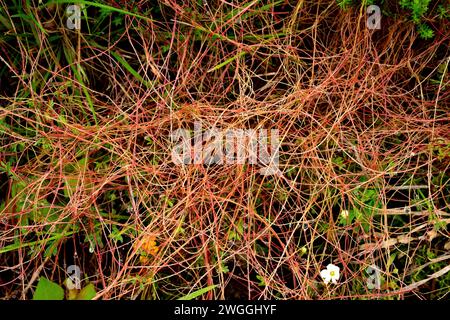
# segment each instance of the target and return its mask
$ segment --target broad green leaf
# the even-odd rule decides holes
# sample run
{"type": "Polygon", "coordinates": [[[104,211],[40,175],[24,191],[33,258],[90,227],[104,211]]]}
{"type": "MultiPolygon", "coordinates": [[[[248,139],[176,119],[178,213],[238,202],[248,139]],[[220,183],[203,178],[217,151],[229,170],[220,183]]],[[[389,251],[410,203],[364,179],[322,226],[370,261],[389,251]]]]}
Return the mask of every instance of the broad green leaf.
{"type": "Polygon", "coordinates": [[[39,280],[36,290],[33,296],[33,300],[63,300],[64,298],[64,291],[62,287],[55,283],[43,277],[42,276],[39,280]]]}
{"type": "Polygon", "coordinates": [[[95,297],[96,293],[96,291],[94,285],[91,283],[90,283],[82,289],[81,290],[78,294],[76,300],[91,300],[95,297]]]}

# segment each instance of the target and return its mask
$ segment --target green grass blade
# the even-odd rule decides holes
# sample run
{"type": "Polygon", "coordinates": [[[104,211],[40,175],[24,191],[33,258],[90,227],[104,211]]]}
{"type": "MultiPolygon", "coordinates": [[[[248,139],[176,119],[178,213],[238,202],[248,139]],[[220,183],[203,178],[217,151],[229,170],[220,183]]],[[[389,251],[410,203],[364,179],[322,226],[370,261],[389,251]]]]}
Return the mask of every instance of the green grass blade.
{"type": "Polygon", "coordinates": [[[10,245],[0,248],[0,254],[3,254],[8,252],[17,250],[23,248],[41,244],[46,243],[50,241],[58,240],[64,237],[75,234],[75,233],[79,231],[69,231],[71,232],[67,232],[53,236],[49,237],[45,239],[24,243],[14,243],[10,245]]]}
{"type": "Polygon", "coordinates": [[[48,6],[54,4],[81,4],[88,5],[115,12],[127,15],[136,17],[150,22],[154,22],[154,20],[150,18],[121,9],[117,8],[107,5],[90,1],[80,0],[53,0],[45,4],[45,6],[48,6]]]}
{"type": "Polygon", "coordinates": [[[217,70],[225,66],[233,61],[238,58],[247,54],[247,52],[243,51],[239,53],[223,62],[208,70],[207,73],[217,70]]]}
{"type": "Polygon", "coordinates": [[[205,293],[208,292],[213,289],[217,287],[217,285],[213,285],[206,287],[193,292],[178,299],[179,300],[190,300],[194,299],[199,296],[200,296],[205,293]]]}
{"type": "Polygon", "coordinates": [[[152,86],[151,82],[144,80],[142,76],[120,55],[117,53],[113,51],[111,51],[111,53],[118,62],[129,72],[138,80],[143,83],[149,88],[153,87],[152,86]]]}

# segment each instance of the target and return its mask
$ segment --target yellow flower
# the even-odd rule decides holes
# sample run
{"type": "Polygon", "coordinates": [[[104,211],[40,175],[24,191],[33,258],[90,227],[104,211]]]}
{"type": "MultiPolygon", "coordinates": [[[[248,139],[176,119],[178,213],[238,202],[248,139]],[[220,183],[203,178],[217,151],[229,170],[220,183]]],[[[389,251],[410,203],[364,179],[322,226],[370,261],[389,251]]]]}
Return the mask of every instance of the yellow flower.
{"type": "Polygon", "coordinates": [[[141,253],[140,259],[141,263],[146,263],[149,261],[148,257],[151,256],[155,256],[159,250],[159,248],[157,245],[156,240],[156,236],[152,235],[148,235],[150,236],[146,236],[141,240],[139,249],[141,250],[140,255],[141,253]]]}
{"type": "Polygon", "coordinates": [[[159,249],[156,243],[156,236],[155,236],[152,235],[145,238],[144,239],[141,248],[146,254],[154,256],[158,251],[159,249]]]}

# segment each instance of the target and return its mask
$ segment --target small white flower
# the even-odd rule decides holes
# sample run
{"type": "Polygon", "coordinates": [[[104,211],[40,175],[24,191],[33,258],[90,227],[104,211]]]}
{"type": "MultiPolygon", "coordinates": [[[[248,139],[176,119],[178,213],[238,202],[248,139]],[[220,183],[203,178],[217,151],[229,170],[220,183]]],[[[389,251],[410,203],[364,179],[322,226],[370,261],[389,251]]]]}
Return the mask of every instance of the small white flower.
{"type": "Polygon", "coordinates": [[[322,270],[320,273],[321,276],[325,284],[327,284],[331,281],[332,283],[336,284],[340,276],[340,271],[339,267],[332,264],[328,264],[327,269],[322,270]]]}
{"type": "Polygon", "coordinates": [[[340,214],[343,219],[347,219],[349,216],[349,211],[347,210],[342,210],[340,214]]]}

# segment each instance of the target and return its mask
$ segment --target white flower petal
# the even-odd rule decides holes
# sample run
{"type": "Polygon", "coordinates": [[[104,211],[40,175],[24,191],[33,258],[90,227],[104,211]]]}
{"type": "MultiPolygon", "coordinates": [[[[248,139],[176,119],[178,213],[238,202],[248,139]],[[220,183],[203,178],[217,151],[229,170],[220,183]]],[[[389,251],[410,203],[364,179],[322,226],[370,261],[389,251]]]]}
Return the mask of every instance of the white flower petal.
{"type": "Polygon", "coordinates": [[[339,269],[337,272],[336,270],[335,277],[337,281],[340,277],[340,274],[339,269]]]}
{"type": "Polygon", "coordinates": [[[328,284],[330,282],[331,278],[329,271],[326,269],[325,269],[320,272],[320,276],[321,276],[325,284],[328,284]]]}
{"type": "Polygon", "coordinates": [[[332,264],[328,264],[327,269],[329,272],[334,271],[339,273],[340,269],[339,267],[332,264]]]}
{"type": "Polygon", "coordinates": [[[342,218],[347,219],[349,216],[349,211],[347,210],[342,210],[340,214],[342,218]]]}
{"type": "Polygon", "coordinates": [[[339,280],[340,274],[340,269],[339,267],[332,264],[330,264],[327,266],[327,270],[329,274],[330,278],[331,279],[333,283],[337,283],[338,278],[339,280]]]}
{"type": "Polygon", "coordinates": [[[329,270],[325,269],[320,272],[321,277],[325,278],[326,277],[330,277],[330,275],[329,270]]]}

